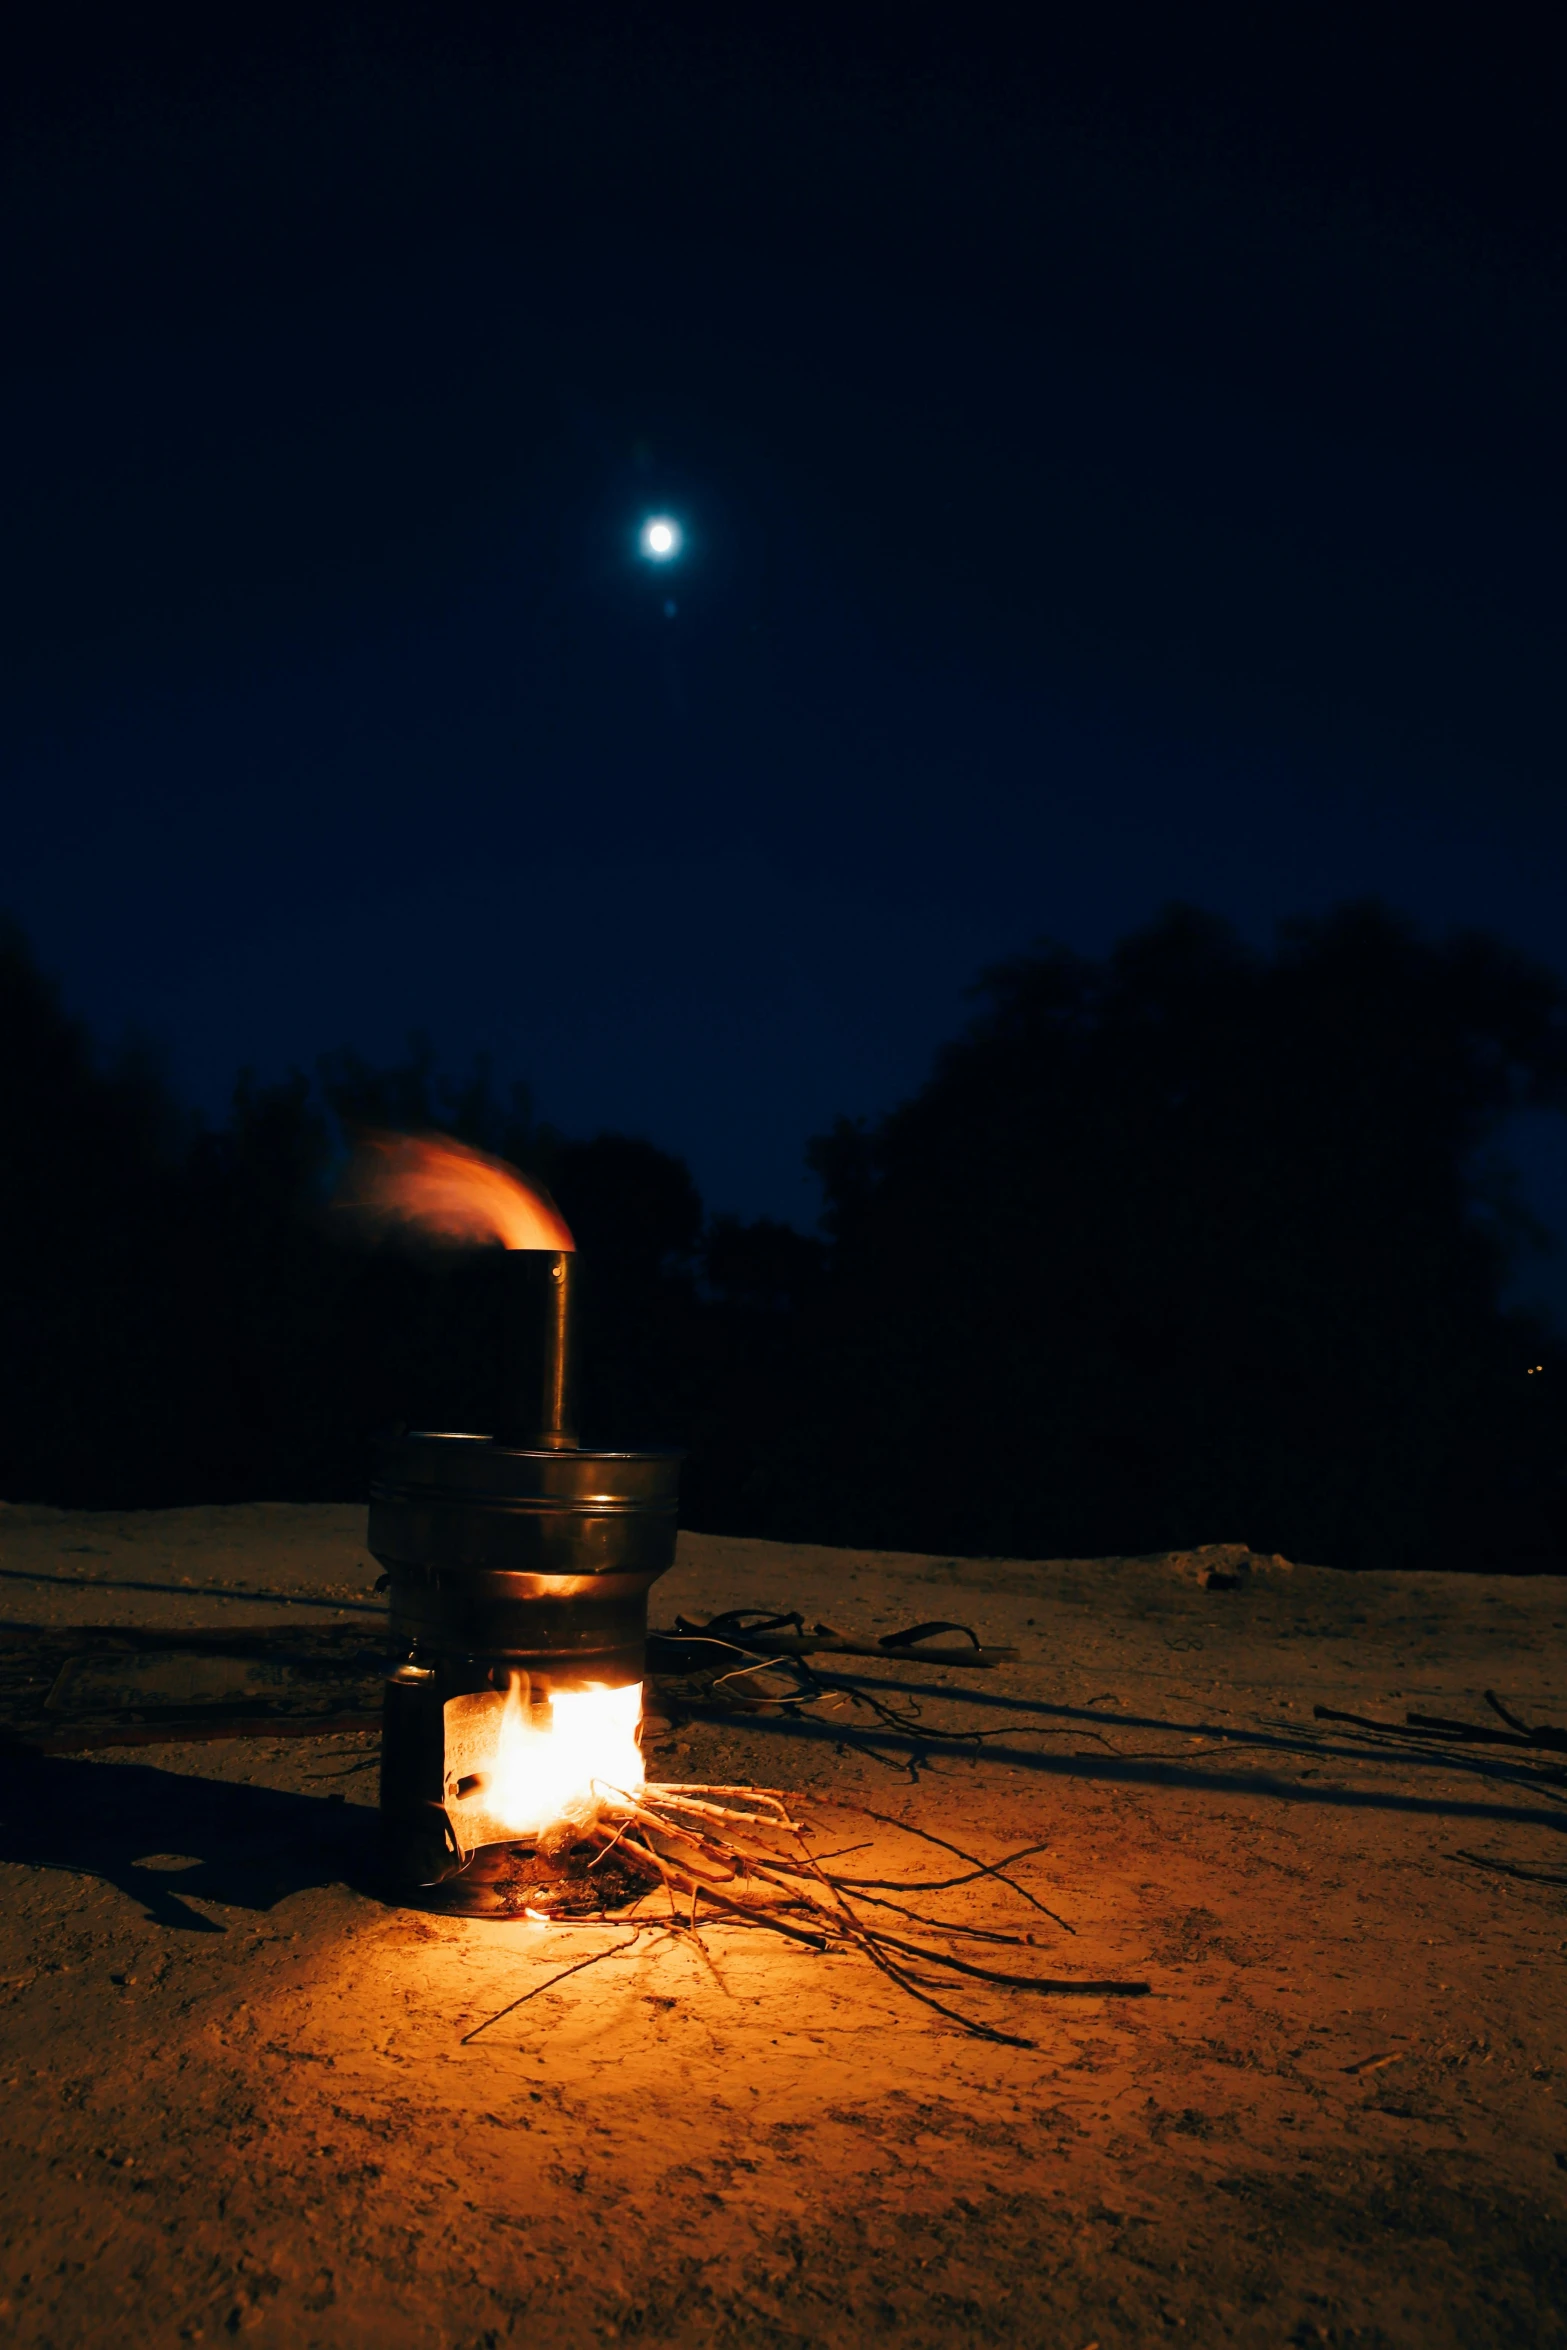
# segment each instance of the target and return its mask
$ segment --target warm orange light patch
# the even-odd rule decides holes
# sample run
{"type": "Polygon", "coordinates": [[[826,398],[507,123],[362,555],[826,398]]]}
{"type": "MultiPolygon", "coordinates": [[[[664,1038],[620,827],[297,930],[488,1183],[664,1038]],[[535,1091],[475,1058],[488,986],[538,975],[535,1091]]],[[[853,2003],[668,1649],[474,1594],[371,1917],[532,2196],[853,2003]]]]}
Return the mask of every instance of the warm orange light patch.
{"type": "Polygon", "coordinates": [[[340,1196],[341,1202],[378,1220],[408,1226],[439,1240],[471,1245],[495,1240],[512,1250],[572,1251],[575,1241],[555,1204],[513,1167],[446,1136],[369,1133],[361,1136],[356,1157],[340,1196]]]}

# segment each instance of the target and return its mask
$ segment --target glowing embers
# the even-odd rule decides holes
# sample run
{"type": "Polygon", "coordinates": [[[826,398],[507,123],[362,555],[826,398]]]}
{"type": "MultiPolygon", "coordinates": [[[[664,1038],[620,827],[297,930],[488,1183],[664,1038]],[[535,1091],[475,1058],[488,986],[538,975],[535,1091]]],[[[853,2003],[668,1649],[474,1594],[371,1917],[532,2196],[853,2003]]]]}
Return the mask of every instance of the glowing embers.
{"type": "Polygon", "coordinates": [[[489,1690],[450,1699],[445,1704],[445,1806],[465,1855],[487,1844],[539,1837],[554,1824],[589,1812],[597,1790],[635,1796],[645,1783],[637,1732],[642,1698],[641,1683],[557,1691],[534,1702],[527,1674],[514,1673],[504,1694],[489,1690]]]}

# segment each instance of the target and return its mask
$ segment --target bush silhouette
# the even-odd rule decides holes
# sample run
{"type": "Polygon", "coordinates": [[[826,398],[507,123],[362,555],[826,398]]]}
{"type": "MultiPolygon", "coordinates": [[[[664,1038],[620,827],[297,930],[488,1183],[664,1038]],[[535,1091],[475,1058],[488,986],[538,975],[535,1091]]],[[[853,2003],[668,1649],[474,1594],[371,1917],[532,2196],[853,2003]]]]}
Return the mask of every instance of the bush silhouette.
{"type": "Polygon", "coordinates": [[[722,1530],[955,1552],[1088,1556],[1230,1539],[1340,1565],[1564,1566],[1561,1350],[1499,1300],[1525,1225],[1488,1166],[1501,1122],[1518,1106],[1567,1107],[1567,1002],[1555,977],[1484,936],[1431,943],[1381,908],[1358,907],[1287,927],[1268,956],[1204,915],[1175,910],[1096,963],[1048,946],[987,975],[972,1024],[913,1099],[871,1127],[844,1121],[810,1148],[825,1196],[824,1237],[706,1214],[684,1162],[633,1136],[569,1139],[536,1122],[525,1089],[497,1090],[484,1064],[450,1082],[423,1044],[387,1070],[345,1052],[270,1088],[242,1077],[222,1128],[195,1130],[147,1067],[101,1068],[12,931],[0,939],[0,1489],[11,1498],[93,1506],[258,1498],[358,1498],[379,1432],[395,1424],[488,1427],[496,1387],[497,1286],[487,1254],[347,1247],[328,1201],[344,1138],[359,1124],[442,1129],[515,1161],[552,1188],[580,1241],[584,1271],[582,1430],[588,1442],[685,1444],[687,1522],[722,1530]]]}
{"type": "Polygon", "coordinates": [[[1096,964],[1049,949],[989,974],[980,1014],[919,1095],[869,1133],[845,1124],[815,1147],[834,1235],[834,1303],[816,1520],[846,1538],[929,1548],[1046,1554],[1134,1551],[1222,1538],[1346,1565],[1487,1562],[1510,1546],[1556,1556],[1554,1457],[1524,1384],[1542,1338],[1498,1305],[1512,1233],[1478,1174],[1483,1148],[1511,1108],[1565,1100],[1567,1039],[1562,991],[1551,975],[1480,936],[1431,946],[1384,910],[1361,906],[1287,928],[1272,959],[1249,953],[1222,923],[1178,909],[1096,964]]]}

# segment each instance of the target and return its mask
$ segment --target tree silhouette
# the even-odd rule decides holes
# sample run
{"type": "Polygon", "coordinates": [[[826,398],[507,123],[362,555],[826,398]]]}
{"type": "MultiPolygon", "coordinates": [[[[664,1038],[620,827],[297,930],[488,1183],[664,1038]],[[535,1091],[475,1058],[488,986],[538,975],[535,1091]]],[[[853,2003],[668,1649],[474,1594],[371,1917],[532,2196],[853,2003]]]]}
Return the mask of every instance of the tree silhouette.
{"type": "Polygon", "coordinates": [[[1336,1563],[1398,1565],[1484,1559],[1520,1540],[1519,1481],[1533,1551],[1553,1550],[1554,1463],[1523,1392],[1541,1334],[1498,1304],[1512,1235],[1487,1207],[1478,1161],[1509,1109],[1567,1102],[1567,1010],[1554,977],[1482,936],[1429,944],[1383,909],[1364,905],[1286,927],[1274,958],[1252,955],[1222,923],[1177,909],[1096,964],[1051,948],[996,969],[982,984],[983,1010],[919,1095],[870,1132],[844,1124],[815,1147],[834,1236],[835,1307],[815,1520],[858,1540],[1032,1555],[1137,1550],[1225,1537],[1336,1563]]]}
{"type": "Polygon", "coordinates": [[[67,1491],[89,1501],[157,1479],[171,1416],[177,1418],[186,1390],[177,1311],[183,1129],[171,1101],[151,1070],[131,1064],[106,1073],[96,1068],[85,1033],[64,1015],[54,990],[40,977],[18,931],[0,930],[0,1489],[10,1497],[40,1498],[67,1491]]]}
{"type": "Polygon", "coordinates": [[[12,931],[0,937],[0,1487],[11,1499],[93,1505],[362,1495],[378,1433],[395,1424],[487,1428],[494,1408],[499,1299],[490,1253],[351,1246],[329,1198],[345,1139],[360,1125],[443,1130],[514,1161],[553,1190],[580,1243],[584,1281],[581,1423],[588,1442],[684,1444],[686,1521],[719,1530],[969,1553],[1106,1554],[1232,1538],[1341,1566],[1567,1567],[1562,1350],[1500,1300],[1526,1226],[1493,1168],[1498,1133],[1513,1109],[1567,1107],[1567,1000],[1555,977],[1484,936],[1430,942],[1383,909],[1362,906],[1287,927],[1266,956],[1208,917],[1177,909],[1096,962],[1047,946],[986,976],[973,1022],[914,1098],[872,1126],[845,1120],[810,1148],[825,1196],[824,1237],[706,1214],[684,1162],[634,1136],[570,1139],[537,1122],[525,1087],[498,1088],[486,1063],[452,1080],[417,1038],[400,1064],[379,1069],[346,1050],[274,1086],[242,1076],[222,1127],[196,1130],[146,1066],[101,1067],[12,931]]]}

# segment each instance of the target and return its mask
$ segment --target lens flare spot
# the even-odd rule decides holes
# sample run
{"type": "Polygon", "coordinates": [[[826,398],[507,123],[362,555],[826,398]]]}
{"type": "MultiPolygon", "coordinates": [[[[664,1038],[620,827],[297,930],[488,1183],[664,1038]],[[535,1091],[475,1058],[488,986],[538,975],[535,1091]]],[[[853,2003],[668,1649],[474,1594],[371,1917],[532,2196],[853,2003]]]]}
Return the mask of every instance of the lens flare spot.
{"type": "Polygon", "coordinates": [[[678,554],[682,541],[682,535],[678,525],[671,517],[657,516],[645,521],[641,534],[641,544],[644,554],[654,561],[663,562],[668,561],[678,554]]]}

